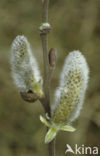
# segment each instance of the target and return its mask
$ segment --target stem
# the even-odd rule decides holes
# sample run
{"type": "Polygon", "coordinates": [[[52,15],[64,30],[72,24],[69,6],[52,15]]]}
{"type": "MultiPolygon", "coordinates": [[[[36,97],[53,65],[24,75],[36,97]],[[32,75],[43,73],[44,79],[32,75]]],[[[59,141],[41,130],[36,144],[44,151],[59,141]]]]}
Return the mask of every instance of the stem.
{"type": "Polygon", "coordinates": [[[43,0],[42,4],[43,2],[43,8],[42,19],[43,24],[44,23],[48,22],[48,12],[49,0],[43,0]]]}
{"type": "Polygon", "coordinates": [[[44,64],[44,92],[45,96],[44,105],[46,113],[48,113],[49,116],[51,116],[50,109],[50,84],[49,73],[49,69],[48,54],[48,39],[47,34],[43,34],[41,35],[43,50],[43,58],[44,62],[43,60],[44,64]]]}
{"type": "MultiPolygon", "coordinates": [[[[43,54],[44,70],[44,90],[45,98],[43,102],[45,110],[46,114],[47,112],[49,116],[51,116],[50,107],[50,71],[49,66],[48,51],[48,33],[46,30],[45,33],[41,33],[41,37],[43,50],[43,54]]],[[[42,23],[47,23],[48,21],[48,10],[49,0],[43,0],[43,8],[42,19],[42,23]]],[[[55,142],[54,140],[48,144],[49,156],[55,156],[55,142]]]]}
{"type": "Polygon", "coordinates": [[[55,138],[53,141],[49,143],[48,148],[49,152],[49,156],[56,156],[55,149],[55,138]]]}

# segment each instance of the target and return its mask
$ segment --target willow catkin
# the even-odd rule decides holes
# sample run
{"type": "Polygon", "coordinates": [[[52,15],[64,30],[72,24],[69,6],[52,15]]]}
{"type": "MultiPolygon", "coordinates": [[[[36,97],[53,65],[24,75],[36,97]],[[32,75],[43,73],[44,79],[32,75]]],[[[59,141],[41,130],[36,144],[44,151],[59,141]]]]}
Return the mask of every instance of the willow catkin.
{"type": "Polygon", "coordinates": [[[43,92],[42,91],[42,80],[39,69],[38,68],[37,62],[31,50],[30,45],[26,37],[22,36],[17,36],[13,42],[11,48],[11,62],[12,76],[16,85],[20,90],[21,92],[25,92],[32,91],[34,93],[39,94],[37,95],[42,96],[43,92]]]}
{"type": "Polygon", "coordinates": [[[46,118],[45,118],[41,116],[40,117],[41,122],[46,125],[49,129],[45,137],[45,143],[48,143],[54,139],[59,131],[65,131],[74,132],[76,129],[69,124],[76,119],[79,115],[81,110],[84,99],[86,88],[87,88],[88,76],[89,71],[88,66],[84,57],[79,51],[74,51],[70,53],[66,59],[64,65],[61,75],[59,87],[56,91],[55,95],[54,102],[52,109],[52,115],[50,119],[47,115],[46,118]]]}
{"type": "Polygon", "coordinates": [[[52,110],[52,122],[56,124],[60,124],[69,123],[73,121],[79,116],[82,106],[85,94],[86,88],[87,88],[88,76],[89,71],[87,63],[83,55],[78,51],[74,51],[70,53],[66,59],[64,65],[61,75],[59,88],[56,90],[54,104],[52,110]]]}

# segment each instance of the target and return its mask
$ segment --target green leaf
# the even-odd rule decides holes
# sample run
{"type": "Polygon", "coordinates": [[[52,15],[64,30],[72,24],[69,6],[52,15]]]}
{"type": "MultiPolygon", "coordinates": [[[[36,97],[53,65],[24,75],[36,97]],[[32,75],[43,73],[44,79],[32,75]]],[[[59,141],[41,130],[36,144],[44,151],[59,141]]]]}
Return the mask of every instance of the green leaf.
{"type": "Polygon", "coordinates": [[[71,126],[67,125],[60,127],[60,130],[65,131],[74,132],[76,129],[71,126]]]}
{"type": "Polygon", "coordinates": [[[42,116],[40,114],[40,121],[48,127],[50,127],[51,126],[49,122],[42,116]]]}
{"type": "Polygon", "coordinates": [[[45,137],[45,143],[48,143],[52,141],[56,136],[57,132],[55,128],[50,128],[47,133],[45,137]]]}

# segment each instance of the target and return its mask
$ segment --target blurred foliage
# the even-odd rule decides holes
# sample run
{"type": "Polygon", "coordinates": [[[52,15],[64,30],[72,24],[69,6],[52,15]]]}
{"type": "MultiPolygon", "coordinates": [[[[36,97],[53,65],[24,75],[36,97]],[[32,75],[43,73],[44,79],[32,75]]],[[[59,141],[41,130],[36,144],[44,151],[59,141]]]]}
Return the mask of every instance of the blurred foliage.
{"type": "MultiPolygon", "coordinates": [[[[0,0],[0,86],[1,90],[0,95],[0,156],[36,156],[40,155],[43,156],[47,156],[47,145],[44,144],[45,129],[39,120],[39,115],[44,113],[43,109],[40,103],[36,102],[32,104],[27,103],[22,100],[18,91],[13,83],[11,76],[10,65],[9,61],[10,55],[9,53],[11,44],[13,40],[16,36],[20,34],[24,34],[29,40],[31,44],[33,50],[41,68],[43,74],[43,70],[42,51],[41,42],[38,28],[41,22],[41,18],[42,6],[41,0],[37,1],[38,0],[22,0],[18,1],[14,0],[0,0]]],[[[96,146],[100,146],[100,140],[99,142],[100,134],[100,0],[50,0],[49,17],[49,21],[53,27],[52,31],[49,35],[49,47],[56,47],[58,50],[58,59],[56,68],[52,82],[51,89],[51,96],[53,100],[54,91],[58,84],[59,77],[63,64],[64,60],[67,55],[71,50],[78,49],[83,52],[86,58],[90,68],[90,76],[89,85],[86,98],[82,112],[80,118],[73,124],[78,130],[74,133],[60,132],[57,137],[56,144],[57,156],[65,156],[66,143],[70,144],[73,147],[76,142],[79,145],[84,144],[91,147],[96,146]]]]}

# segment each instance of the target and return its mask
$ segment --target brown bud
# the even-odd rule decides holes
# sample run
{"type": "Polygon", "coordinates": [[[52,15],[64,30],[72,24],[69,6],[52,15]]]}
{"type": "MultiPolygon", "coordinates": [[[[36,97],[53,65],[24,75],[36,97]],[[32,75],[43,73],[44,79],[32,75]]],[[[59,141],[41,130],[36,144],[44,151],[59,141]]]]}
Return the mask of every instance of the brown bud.
{"type": "Polygon", "coordinates": [[[44,95],[41,97],[35,93],[34,93],[30,90],[27,92],[20,92],[21,96],[23,100],[31,103],[36,101],[37,100],[44,101],[44,97],[45,99],[44,95]]]}
{"type": "Polygon", "coordinates": [[[50,67],[54,68],[56,64],[57,53],[57,49],[55,48],[51,48],[49,52],[49,61],[50,67]]]}
{"type": "Polygon", "coordinates": [[[23,100],[31,103],[32,102],[34,102],[39,99],[38,95],[34,93],[28,92],[20,92],[21,96],[23,99],[23,100]]]}

